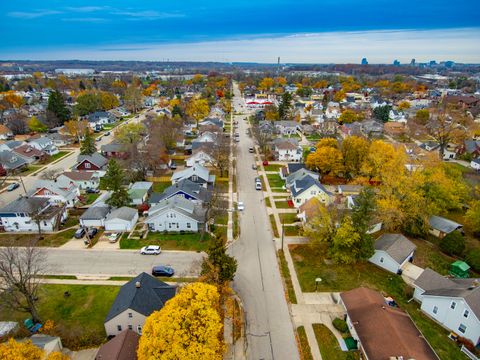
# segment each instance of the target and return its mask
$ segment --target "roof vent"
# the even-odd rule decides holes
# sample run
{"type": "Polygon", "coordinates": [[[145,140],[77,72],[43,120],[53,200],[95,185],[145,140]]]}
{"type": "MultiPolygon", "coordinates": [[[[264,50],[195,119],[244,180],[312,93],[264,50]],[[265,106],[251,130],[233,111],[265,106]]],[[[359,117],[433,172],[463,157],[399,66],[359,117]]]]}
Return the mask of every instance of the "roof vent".
{"type": "Polygon", "coordinates": [[[136,289],[137,288],[140,288],[141,286],[141,284],[138,280],[135,284],[136,289]]]}

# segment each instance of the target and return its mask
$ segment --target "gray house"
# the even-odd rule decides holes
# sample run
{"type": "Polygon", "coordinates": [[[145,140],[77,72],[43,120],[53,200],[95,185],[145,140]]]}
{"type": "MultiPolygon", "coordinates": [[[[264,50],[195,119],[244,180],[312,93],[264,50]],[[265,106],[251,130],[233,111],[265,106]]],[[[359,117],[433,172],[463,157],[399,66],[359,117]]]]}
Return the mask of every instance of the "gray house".
{"type": "Polygon", "coordinates": [[[211,192],[206,189],[200,184],[194,182],[187,179],[184,179],[169,187],[165,189],[163,193],[153,193],[150,198],[149,203],[154,206],[164,200],[171,198],[175,196],[181,196],[188,200],[200,204],[209,202],[211,198],[211,192]]]}
{"type": "Polygon", "coordinates": [[[176,171],[172,176],[172,184],[176,184],[182,180],[187,179],[193,182],[200,184],[206,188],[210,185],[213,185],[215,182],[215,175],[211,175],[209,170],[205,167],[198,164],[196,164],[193,166],[180,171],[176,171]]]}
{"type": "Polygon", "coordinates": [[[408,262],[413,260],[413,256],[417,246],[401,234],[384,234],[376,240],[374,245],[375,251],[374,255],[368,260],[372,263],[384,269],[393,273],[400,273],[403,266],[408,262]]]}

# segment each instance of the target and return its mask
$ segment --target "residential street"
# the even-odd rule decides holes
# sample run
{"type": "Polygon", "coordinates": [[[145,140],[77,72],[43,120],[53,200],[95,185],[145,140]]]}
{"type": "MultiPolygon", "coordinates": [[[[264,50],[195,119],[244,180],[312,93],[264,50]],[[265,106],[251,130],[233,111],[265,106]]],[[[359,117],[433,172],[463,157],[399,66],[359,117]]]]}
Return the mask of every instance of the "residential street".
{"type": "MultiPolygon", "coordinates": [[[[246,208],[240,215],[240,237],[230,247],[228,252],[238,260],[238,267],[233,286],[235,291],[239,294],[243,302],[246,315],[246,329],[248,345],[247,353],[248,359],[299,359],[299,355],[293,329],[292,322],[285,296],[277,261],[275,244],[273,240],[262,192],[255,190],[254,178],[258,174],[251,168],[254,161],[253,154],[248,153],[248,148],[253,145],[253,140],[245,134],[249,124],[243,120],[247,115],[237,116],[233,119],[239,122],[238,130],[241,139],[237,146],[237,182],[238,200],[244,202],[246,208]]],[[[237,85],[234,83],[234,113],[243,112],[238,103],[243,103],[237,85]]]]}
{"type": "Polygon", "coordinates": [[[69,250],[54,248],[49,248],[46,252],[47,258],[47,273],[57,275],[96,275],[103,276],[107,275],[112,276],[135,276],[143,271],[150,273],[153,265],[171,265],[175,271],[175,277],[183,277],[198,276],[202,257],[202,253],[182,251],[164,251],[159,255],[141,255],[138,250],[97,250],[93,249],[85,250],[69,250]]]}

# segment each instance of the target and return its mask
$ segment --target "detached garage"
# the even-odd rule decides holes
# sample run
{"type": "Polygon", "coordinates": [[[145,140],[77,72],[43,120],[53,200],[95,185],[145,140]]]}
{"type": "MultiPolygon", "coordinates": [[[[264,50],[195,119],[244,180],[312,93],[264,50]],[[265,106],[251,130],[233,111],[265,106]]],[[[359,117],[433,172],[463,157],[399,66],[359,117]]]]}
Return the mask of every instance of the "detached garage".
{"type": "Polygon", "coordinates": [[[374,247],[375,247],[375,254],[368,260],[372,263],[390,272],[400,274],[403,266],[408,262],[413,260],[414,253],[417,246],[401,234],[384,234],[376,240],[374,247]]]}
{"type": "Polygon", "coordinates": [[[135,225],[138,220],[138,211],[135,209],[127,207],[122,207],[114,210],[109,214],[105,220],[105,231],[116,231],[120,232],[133,230],[135,225]]]}

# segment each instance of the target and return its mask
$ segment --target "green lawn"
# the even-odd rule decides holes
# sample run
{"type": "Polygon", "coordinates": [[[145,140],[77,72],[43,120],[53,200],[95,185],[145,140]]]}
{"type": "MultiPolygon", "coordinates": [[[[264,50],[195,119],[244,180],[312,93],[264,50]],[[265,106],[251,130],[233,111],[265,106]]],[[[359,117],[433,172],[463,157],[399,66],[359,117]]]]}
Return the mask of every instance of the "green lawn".
{"type": "Polygon", "coordinates": [[[58,151],[60,152],[56,154],[49,157],[45,164],[48,164],[53,162],[59,159],[67,154],[72,153],[69,151],[58,151]]]}
{"type": "Polygon", "coordinates": [[[226,210],[222,210],[216,215],[215,216],[215,224],[227,225],[228,223],[228,213],[226,210]]]}
{"type": "Polygon", "coordinates": [[[287,201],[286,200],[282,200],[280,201],[275,201],[275,204],[276,208],[280,209],[289,208],[290,208],[287,201]]]}
{"type": "Polygon", "coordinates": [[[265,197],[265,204],[267,207],[271,207],[271,204],[270,197],[265,197]]]}
{"type": "Polygon", "coordinates": [[[148,245],[159,245],[164,250],[180,250],[201,251],[205,251],[208,247],[210,243],[210,236],[206,232],[204,235],[203,240],[200,240],[201,234],[197,233],[177,234],[169,234],[150,232],[145,239],[128,239],[124,235],[120,241],[120,249],[138,249],[148,245]]]}
{"type": "Polygon", "coordinates": [[[170,182],[154,182],[153,185],[153,192],[162,193],[167,188],[173,184],[170,182]]]}
{"type": "Polygon", "coordinates": [[[284,167],[284,165],[274,164],[270,164],[272,165],[268,165],[264,166],[265,171],[274,171],[278,172],[280,168],[284,167]]]}
{"type": "MultiPolygon", "coordinates": [[[[63,345],[73,350],[95,346],[99,345],[106,340],[106,336],[103,323],[110,307],[120,287],[116,286],[76,285],[60,285],[46,284],[41,286],[39,295],[38,308],[42,320],[53,320],[57,326],[57,330],[62,340],[63,345]],[[66,290],[70,293],[70,297],[63,297],[66,290]]],[[[17,321],[21,323],[28,317],[28,314],[14,311],[0,307],[0,318],[4,321],[17,321]]]]}
{"type": "Polygon", "coordinates": [[[301,229],[299,226],[295,225],[296,226],[284,226],[285,236],[299,236],[301,231],[301,229]]]}
{"type": "Polygon", "coordinates": [[[297,214],[295,213],[281,213],[279,214],[280,218],[280,221],[285,224],[291,224],[300,221],[297,217],[297,214]]]}
{"type": "Polygon", "coordinates": [[[284,281],[284,286],[286,287],[286,291],[287,297],[290,302],[296,305],[297,301],[291,278],[290,273],[286,259],[283,250],[279,250],[278,249],[277,254],[279,261],[280,270],[284,281]]]}
{"type": "Polygon", "coordinates": [[[309,245],[291,245],[290,248],[296,271],[302,290],[306,292],[315,292],[315,278],[322,277],[322,281],[318,286],[318,291],[327,291],[341,292],[363,286],[371,288],[393,297],[403,310],[407,311],[441,359],[464,359],[454,342],[447,339],[448,332],[420,312],[418,304],[413,301],[408,303],[414,291],[402,280],[401,276],[393,274],[383,270],[368,262],[354,264],[349,266],[333,263],[326,258],[324,248],[314,248],[309,245]]]}
{"type": "Polygon", "coordinates": [[[313,358],[311,354],[311,350],[306,334],[304,326],[301,326],[297,328],[298,339],[300,347],[300,356],[301,360],[313,360],[313,358]]]}
{"type": "Polygon", "coordinates": [[[274,216],[272,213],[271,215],[269,215],[270,222],[272,229],[274,238],[275,237],[279,237],[278,229],[277,229],[275,221],[274,216]]]}
{"type": "Polygon", "coordinates": [[[316,337],[323,360],[341,360],[360,359],[359,352],[344,352],[340,347],[338,341],[333,334],[325,325],[321,324],[312,324],[313,329],[316,337]]]}
{"type": "Polygon", "coordinates": [[[85,198],[86,202],[85,204],[88,205],[93,203],[100,195],[100,193],[94,194],[96,193],[90,193],[82,195],[85,198]]]}
{"type": "Polygon", "coordinates": [[[30,164],[24,168],[20,174],[22,176],[26,176],[32,173],[37,171],[45,166],[46,165],[32,165],[30,164]]]}
{"type": "MultiPolygon", "coordinates": [[[[44,247],[58,247],[64,244],[72,238],[76,230],[74,229],[67,230],[52,234],[42,234],[43,238],[36,243],[37,246],[44,247]]],[[[26,234],[4,233],[0,234],[0,246],[27,246],[32,244],[32,241],[38,238],[38,234],[36,232],[31,234],[26,234]]]]}
{"type": "Polygon", "coordinates": [[[285,185],[285,181],[281,179],[279,175],[277,174],[268,174],[266,175],[270,185],[270,187],[275,188],[281,188],[285,185]]]}

